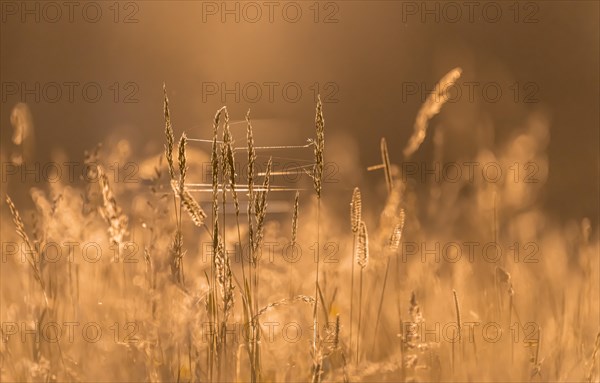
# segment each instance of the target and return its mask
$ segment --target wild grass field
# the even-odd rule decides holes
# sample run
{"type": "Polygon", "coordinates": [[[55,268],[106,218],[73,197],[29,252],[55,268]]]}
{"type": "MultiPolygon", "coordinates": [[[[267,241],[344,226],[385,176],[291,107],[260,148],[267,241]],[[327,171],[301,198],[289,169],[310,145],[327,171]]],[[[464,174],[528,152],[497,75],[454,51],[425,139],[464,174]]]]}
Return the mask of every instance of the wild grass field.
{"type": "MultiPolygon", "coordinates": [[[[549,171],[546,149],[550,139],[547,118],[536,113],[507,141],[492,147],[480,147],[476,156],[465,161],[498,165],[508,177],[492,182],[490,174],[475,170],[472,177],[437,181],[407,175],[407,163],[425,140],[433,140],[433,163],[444,163],[445,131],[428,126],[447,100],[444,90],[462,76],[458,67],[445,75],[415,117],[414,132],[408,143],[381,138],[381,155],[369,169],[380,177],[378,184],[364,183],[343,191],[327,182],[327,125],[337,123],[327,118],[327,106],[317,102],[313,129],[305,131],[308,140],[295,147],[266,147],[255,141],[252,114],[230,117],[226,105],[215,113],[211,137],[198,137],[177,124],[166,86],[164,93],[165,151],[139,161],[141,180],[130,183],[115,179],[112,164],[128,160],[120,146],[87,149],[84,182],[53,181],[27,190],[36,209],[18,206],[3,184],[0,382],[488,382],[599,382],[600,335],[598,231],[589,217],[562,223],[546,213],[540,201],[549,171]],[[295,156],[299,148],[313,157],[295,169],[294,182],[282,182],[283,171],[272,159],[295,156]],[[330,206],[331,199],[347,202],[347,214],[339,216],[330,206]],[[522,164],[535,164],[535,178],[529,178],[522,164]]],[[[2,162],[14,161],[4,152],[2,162]]]]}

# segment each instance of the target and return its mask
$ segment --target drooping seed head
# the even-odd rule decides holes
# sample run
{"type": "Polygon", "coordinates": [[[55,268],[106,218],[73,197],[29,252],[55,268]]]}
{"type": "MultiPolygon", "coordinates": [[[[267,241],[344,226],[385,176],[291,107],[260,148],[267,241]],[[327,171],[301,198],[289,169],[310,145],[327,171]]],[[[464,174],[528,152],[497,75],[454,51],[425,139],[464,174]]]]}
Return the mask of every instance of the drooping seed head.
{"type": "Polygon", "coordinates": [[[201,227],[204,223],[207,216],[203,209],[191,194],[188,189],[184,187],[183,191],[181,195],[183,206],[196,226],[201,227]]]}
{"type": "Polygon", "coordinates": [[[430,119],[438,113],[443,105],[448,101],[449,97],[448,89],[458,80],[462,73],[462,68],[455,68],[449,72],[439,81],[434,90],[428,97],[418,112],[415,122],[413,135],[411,137],[403,152],[405,158],[410,157],[420,147],[426,136],[427,127],[430,119]]]}

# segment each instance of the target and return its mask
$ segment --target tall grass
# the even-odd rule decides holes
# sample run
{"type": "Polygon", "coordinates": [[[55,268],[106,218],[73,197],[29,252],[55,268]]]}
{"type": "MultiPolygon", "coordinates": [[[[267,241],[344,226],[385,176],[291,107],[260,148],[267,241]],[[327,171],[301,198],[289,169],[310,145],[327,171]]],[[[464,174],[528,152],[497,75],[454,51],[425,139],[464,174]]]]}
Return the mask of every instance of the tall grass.
{"type": "MultiPolygon", "coordinates": [[[[430,195],[421,195],[393,160],[412,156],[426,138],[427,125],[448,99],[444,89],[459,80],[460,68],[447,74],[417,115],[413,135],[405,149],[380,140],[381,164],[371,168],[383,169],[382,189],[365,182],[325,190],[325,124],[322,100],[316,102],[314,137],[308,145],[286,146],[285,151],[313,149],[307,177],[298,184],[281,186],[276,156],[269,154],[264,172],[258,172],[258,158],[254,138],[254,123],[247,112],[245,137],[237,137],[226,106],[217,110],[212,121],[212,139],[195,139],[175,132],[165,86],[163,105],[165,147],[160,159],[153,157],[151,177],[134,186],[112,182],[103,152],[86,154],[86,163],[97,181],[76,185],[57,184],[31,191],[35,210],[19,207],[6,195],[9,216],[2,216],[3,235],[19,244],[17,251],[4,242],[2,276],[0,371],[2,381],[300,382],[375,381],[598,381],[600,337],[594,318],[600,315],[597,300],[598,232],[587,219],[576,224],[553,222],[541,207],[514,196],[538,195],[542,185],[505,183],[490,187],[478,178],[471,184],[440,183],[434,207],[430,195]],[[536,263],[527,264],[513,253],[494,264],[477,259],[442,263],[409,247],[471,241],[518,244],[536,242],[541,250],[536,263]],[[110,320],[99,343],[62,338],[56,344],[34,339],[43,335],[43,324],[110,320]],[[73,241],[97,243],[102,248],[118,250],[119,257],[102,257],[96,264],[80,259],[73,247],[63,259],[51,263],[49,243],[73,241]],[[305,254],[297,263],[283,264],[263,256],[266,245],[283,237],[305,254]],[[486,338],[474,323],[500,325],[504,337],[495,343],[486,338]],[[326,263],[324,238],[339,240],[339,263],[326,263]],[[197,185],[201,157],[210,156],[210,182],[197,185]],[[335,216],[335,199],[351,202],[350,215],[335,216]],[[139,244],[139,262],[124,263],[130,243],[139,244]],[[315,243],[315,266],[307,259],[306,242],[315,243]],[[123,334],[123,323],[134,323],[132,334],[123,334]],[[239,160],[245,163],[247,181],[240,174],[239,160]],[[273,206],[283,206],[284,215],[273,214],[273,206]],[[205,154],[196,142],[208,142],[205,154]],[[236,148],[236,138],[247,144],[236,148]],[[207,255],[202,242],[209,243],[207,255]]],[[[541,134],[538,125],[493,150],[502,164],[526,159],[544,160],[544,146],[522,148],[541,134]]],[[[483,148],[479,156],[490,155],[490,148],[483,148]]]]}

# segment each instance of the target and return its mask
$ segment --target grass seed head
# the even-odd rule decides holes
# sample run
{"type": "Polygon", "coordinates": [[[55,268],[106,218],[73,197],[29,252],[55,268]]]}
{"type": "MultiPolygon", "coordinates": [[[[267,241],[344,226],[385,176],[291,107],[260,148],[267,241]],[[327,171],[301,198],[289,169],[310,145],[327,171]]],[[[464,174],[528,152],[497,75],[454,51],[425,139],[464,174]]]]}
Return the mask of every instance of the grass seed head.
{"type": "Polygon", "coordinates": [[[193,223],[198,227],[203,226],[207,216],[202,208],[192,195],[187,188],[184,187],[182,194],[181,192],[182,203],[184,208],[192,220],[193,223]]]}
{"type": "Polygon", "coordinates": [[[360,221],[358,236],[357,262],[362,269],[364,269],[368,263],[369,257],[369,242],[368,233],[366,225],[364,221],[360,221]]]}
{"type": "Polygon", "coordinates": [[[325,144],[324,129],[325,123],[323,115],[321,99],[319,94],[317,103],[315,120],[316,134],[316,138],[313,143],[314,145],[314,149],[315,163],[313,167],[313,173],[312,175],[314,187],[319,199],[321,197],[322,187],[322,179],[324,164],[324,148],[325,144]]]}
{"type": "Polygon", "coordinates": [[[398,223],[394,227],[390,240],[390,249],[395,252],[399,249],[401,243],[402,237],[405,221],[405,214],[404,209],[401,209],[399,214],[398,223]]]}
{"type": "Polygon", "coordinates": [[[167,85],[163,84],[164,100],[164,108],[165,130],[165,134],[167,142],[165,146],[165,155],[168,164],[170,177],[174,180],[175,175],[173,159],[174,137],[173,131],[171,123],[169,107],[169,103],[166,90],[166,86],[167,85]]]}
{"type": "Polygon", "coordinates": [[[352,233],[357,234],[359,231],[362,213],[362,208],[361,193],[358,187],[355,187],[352,195],[351,208],[351,223],[352,233]]]}
{"type": "Polygon", "coordinates": [[[180,139],[178,149],[178,163],[180,176],[179,181],[179,194],[182,195],[184,190],[186,174],[187,174],[186,153],[186,149],[187,137],[185,133],[183,133],[180,139]]]}
{"type": "Polygon", "coordinates": [[[462,68],[454,68],[443,77],[437,84],[433,92],[429,95],[417,114],[414,126],[414,132],[405,148],[403,152],[405,158],[409,157],[416,152],[426,137],[426,133],[429,121],[440,112],[442,106],[446,103],[449,98],[448,90],[458,79],[461,76],[462,68]]]}

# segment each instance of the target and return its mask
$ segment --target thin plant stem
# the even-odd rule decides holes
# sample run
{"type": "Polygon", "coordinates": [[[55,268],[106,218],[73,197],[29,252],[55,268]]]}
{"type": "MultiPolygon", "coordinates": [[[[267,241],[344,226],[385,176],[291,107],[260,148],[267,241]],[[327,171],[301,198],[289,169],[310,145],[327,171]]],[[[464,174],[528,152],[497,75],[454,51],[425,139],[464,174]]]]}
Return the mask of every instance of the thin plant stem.
{"type": "Polygon", "coordinates": [[[375,353],[375,348],[377,341],[378,328],[382,309],[384,300],[386,285],[389,272],[390,264],[390,258],[388,257],[387,261],[382,290],[375,324],[375,329],[373,335],[373,342],[371,354],[375,353]]]}
{"type": "Polygon", "coordinates": [[[350,319],[349,344],[350,350],[352,347],[353,324],[353,320],[354,316],[353,314],[354,292],[354,288],[355,270],[354,272],[355,267],[356,249],[356,245],[357,235],[354,233],[353,240],[352,257],[351,261],[352,265],[351,270],[351,281],[350,304],[350,319]]]}
{"type": "Polygon", "coordinates": [[[359,298],[358,317],[357,338],[356,357],[356,361],[357,365],[359,364],[360,360],[359,358],[360,354],[360,335],[361,335],[360,331],[361,327],[362,311],[362,301],[363,279],[363,273],[364,269],[362,267],[360,271],[359,288],[359,298]]]}

